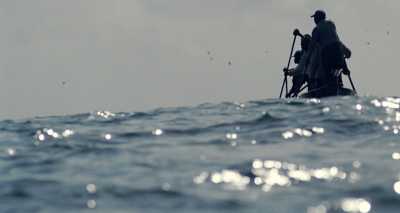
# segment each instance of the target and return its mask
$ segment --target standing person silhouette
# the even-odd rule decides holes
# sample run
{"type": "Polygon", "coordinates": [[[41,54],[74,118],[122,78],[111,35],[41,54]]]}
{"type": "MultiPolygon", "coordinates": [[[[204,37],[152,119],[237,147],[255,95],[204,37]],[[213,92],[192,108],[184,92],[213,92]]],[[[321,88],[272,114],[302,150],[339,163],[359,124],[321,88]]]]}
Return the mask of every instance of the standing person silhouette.
{"type": "Polygon", "coordinates": [[[311,52],[319,48],[320,52],[320,57],[322,65],[322,69],[317,69],[315,73],[314,79],[316,79],[316,85],[320,88],[325,88],[320,92],[330,95],[334,95],[337,91],[338,88],[343,86],[340,74],[334,71],[340,70],[347,75],[351,73],[346,63],[345,58],[351,58],[351,52],[340,40],[336,30],[336,27],[333,21],[326,20],[326,13],[321,10],[317,10],[311,17],[313,18],[316,25],[312,32],[312,37],[311,52]]]}
{"type": "Polygon", "coordinates": [[[296,97],[300,91],[302,85],[308,81],[306,70],[307,63],[309,55],[309,47],[311,40],[311,36],[307,34],[301,37],[301,50],[296,51],[296,52],[293,57],[294,57],[294,62],[298,65],[294,68],[288,70],[286,69],[283,70],[290,76],[293,76],[292,81],[292,87],[286,97],[296,97]]]}

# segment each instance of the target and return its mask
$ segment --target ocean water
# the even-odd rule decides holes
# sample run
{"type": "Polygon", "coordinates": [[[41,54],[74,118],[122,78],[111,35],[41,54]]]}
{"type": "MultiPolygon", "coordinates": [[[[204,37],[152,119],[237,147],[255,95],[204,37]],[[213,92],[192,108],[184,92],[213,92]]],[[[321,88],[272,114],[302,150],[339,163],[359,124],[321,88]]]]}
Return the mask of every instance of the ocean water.
{"type": "Polygon", "coordinates": [[[40,117],[28,119],[0,121],[0,212],[130,212],[147,213],[182,212],[186,213],[209,212],[301,212],[314,213],[337,212],[400,212],[400,97],[338,97],[323,99],[263,100],[238,103],[203,104],[193,107],[163,108],[145,112],[124,112],[120,113],[103,111],[67,116],[40,117]]]}

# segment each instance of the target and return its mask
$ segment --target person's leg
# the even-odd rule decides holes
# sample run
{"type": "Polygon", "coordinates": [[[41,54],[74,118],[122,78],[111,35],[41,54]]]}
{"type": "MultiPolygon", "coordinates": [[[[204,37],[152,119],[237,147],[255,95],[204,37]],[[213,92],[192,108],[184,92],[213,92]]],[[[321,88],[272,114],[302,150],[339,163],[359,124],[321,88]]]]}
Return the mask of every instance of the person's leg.
{"type": "Polygon", "coordinates": [[[329,78],[329,82],[332,84],[331,87],[331,91],[333,92],[337,90],[338,88],[342,88],[343,86],[343,81],[341,75],[337,75],[333,74],[336,73],[333,71],[338,71],[342,70],[345,75],[349,70],[348,68],[345,60],[343,51],[339,42],[329,45],[328,52],[329,50],[328,57],[330,57],[331,58],[325,59],[328,67],[332,71],[328,73],[329,78]]]}

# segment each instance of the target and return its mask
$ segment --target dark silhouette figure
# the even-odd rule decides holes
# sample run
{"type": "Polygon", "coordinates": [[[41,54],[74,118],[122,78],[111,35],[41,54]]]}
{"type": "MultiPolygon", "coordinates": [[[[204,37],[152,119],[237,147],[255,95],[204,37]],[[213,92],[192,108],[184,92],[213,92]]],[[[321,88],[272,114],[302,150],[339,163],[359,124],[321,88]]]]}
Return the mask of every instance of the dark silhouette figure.
{"type": "Polygon", "coordinates": [[[339,70],[344,74],[348,75],[350,72],[346,63],[345,58],[351,58],[351,51],[341,42],[337,33],[335,23],[329,20],[326,20],[326,16],[325,12],[321,10],[317,10],[311,17],[313,18],[316,25],[312,32],[312,45],[311,52],[319,48],[322,67],[316,72],[318,77],[314,78],[318,82],[314,82],[317,88],[321,88],[321,96],[333,95],[337,92],[338,88],[343,86],[341,76],[339,70]],[[317,73],[322,72],[324,73],[317,73]]]}
{"type": "Polygon", "coordinates": [[[301,50],[296,51],[293,57],[294,57],[294,63],[298,65],[294,68],[288,70],[286,69],[283,70],[290,76],[293,76],[292,81],[292,87],[286,97],[293,97],[297,96],[301,89],[302,85],[308,81],[308,79],[306,71],[308,61],[309,53],[309,48],[311,40],[311,36],[307,34],[303,36],[302,35],[301,44],[301,50]]]}

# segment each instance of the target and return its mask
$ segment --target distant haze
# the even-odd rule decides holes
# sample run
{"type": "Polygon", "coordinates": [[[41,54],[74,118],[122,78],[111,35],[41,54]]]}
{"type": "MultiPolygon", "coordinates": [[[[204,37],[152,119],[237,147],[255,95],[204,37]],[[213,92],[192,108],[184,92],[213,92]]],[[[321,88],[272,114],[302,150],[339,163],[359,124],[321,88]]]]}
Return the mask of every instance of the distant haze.
{"type": "Polygon", "coordinates": [[[278,97],[282,81],[282,68],[287,62],[293,29],[297,27],[303,32],[310,32],[314,25],[310,15],[317,9],[324,9],[329,19],[334,20],[341,38],[353,51],[350,66],[357,89],[364,95],[388,96],[398,94],[400,74],[398,68],[400,40],[399,15],[400,1],[396,0],[334,0],[255,0],[251,1],[237,0],[91,0],[66,0],[62,1],[46,0],[1,0],[0,8],[0,119],[81,113],[97,110],[124,111],[138,111],[161,107],[193,105],[206,102],[243,101],[278,97]]]}

